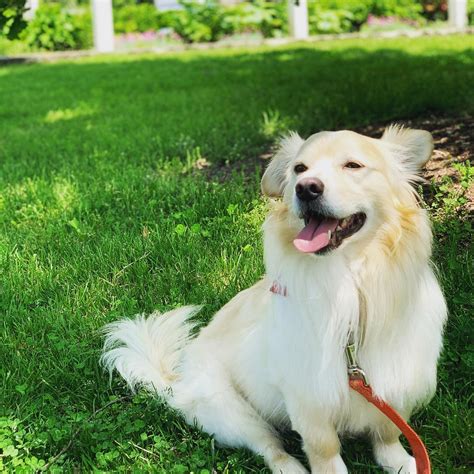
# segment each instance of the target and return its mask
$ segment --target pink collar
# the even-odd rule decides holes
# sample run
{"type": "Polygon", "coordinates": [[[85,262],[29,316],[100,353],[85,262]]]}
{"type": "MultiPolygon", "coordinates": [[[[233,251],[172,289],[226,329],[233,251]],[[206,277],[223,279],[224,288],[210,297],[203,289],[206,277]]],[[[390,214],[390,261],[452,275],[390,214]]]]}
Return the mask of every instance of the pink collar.
{"type": "Polygon", "coordinates": [[[286,286],[281,285],[277,280],[274,280],[271,287],[270,288],[270,292],[286,297],[288,293],[287,290],[286,286]]]}

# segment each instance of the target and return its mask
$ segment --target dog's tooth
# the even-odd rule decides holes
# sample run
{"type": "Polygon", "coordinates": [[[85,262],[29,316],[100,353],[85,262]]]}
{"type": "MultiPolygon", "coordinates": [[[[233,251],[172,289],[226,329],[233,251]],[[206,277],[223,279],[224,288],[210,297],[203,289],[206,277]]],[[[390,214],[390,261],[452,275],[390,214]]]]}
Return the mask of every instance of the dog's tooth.
{"type": "Polygon", "coordinates": [[[332,234],[331,230],[328,230],[328,238],[330,241],[332,234]]]}

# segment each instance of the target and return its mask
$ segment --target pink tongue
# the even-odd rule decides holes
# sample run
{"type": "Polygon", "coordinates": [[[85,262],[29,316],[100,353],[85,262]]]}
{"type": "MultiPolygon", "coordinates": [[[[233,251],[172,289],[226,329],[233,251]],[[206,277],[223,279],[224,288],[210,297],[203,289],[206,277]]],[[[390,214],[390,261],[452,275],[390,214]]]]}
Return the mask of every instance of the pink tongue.
{"type": "Polygon", "coordinates": [[[307,253],[314,253],[325,247],[329,244],[330,239],[328,235],[329,231],[334,232],[338,223],[337,219],[326,218],[320,221],[312,217],[309,222],[293,241],[294,245],[299,251],[307,253]]]}

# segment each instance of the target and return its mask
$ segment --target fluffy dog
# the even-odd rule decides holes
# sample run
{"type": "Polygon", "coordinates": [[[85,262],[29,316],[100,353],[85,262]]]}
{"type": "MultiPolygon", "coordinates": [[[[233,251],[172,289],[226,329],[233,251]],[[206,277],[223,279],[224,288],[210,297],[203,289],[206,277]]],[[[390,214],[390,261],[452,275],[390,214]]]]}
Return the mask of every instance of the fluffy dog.
{"type": "Polygon", "coordinates": [[[284,139],[262,178],[262,193],[275,199],[264,225],[266,276],[252,287],[236,295],[195,338],[190,320],[199,308],[186,306],[167,313],[116,322],[107,327],[103,362],[110,371],[115,368],[132,387],[140,385],[165,398],[171,406],[180,411],[189,423],[196,423],[226,446],[245,447],[262,456],[273,473],[301,473],[307,470],[284,450],[275,427],[290,426],[300,434],[312,473],[344,473],[348,471],[340,455],[340,433],[369,433],[376,461],[389,472],[416,473],[415,462],[398,441],[400,433],[388,419],[349,387],[344,351],[350,333],[357,343],[359,360],[377,396],[386,400],[407,419],[413,411],[432,397],[436,384],[436,367],[442,344],[442,333],[447,311],[445,301],[430,263],[432,237],[427,212],[421,208],[413,184],[419,181],[419,170],[430,157],[433,147],[430,133],[393,126],[386,129],[381,139],[372,139],[350,131],[320,132],[304,140],[294,132],[284,139]]]}

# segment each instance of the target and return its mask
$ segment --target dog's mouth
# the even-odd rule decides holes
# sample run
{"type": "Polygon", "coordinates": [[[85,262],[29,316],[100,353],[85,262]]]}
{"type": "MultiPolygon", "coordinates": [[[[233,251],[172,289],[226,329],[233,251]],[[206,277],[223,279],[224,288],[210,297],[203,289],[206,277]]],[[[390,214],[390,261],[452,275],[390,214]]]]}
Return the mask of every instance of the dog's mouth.
{"type": "Polygon", "coordinates": [[[299,251],[307,253],[323,254],[340,246],[344,240],[350,237],[359,231],[363,226],[366,220],[366,214],[360,212],[341,219],[332,216],[328,216],[311,212],[307,212],[303,217],[305,226],[293,241],[294,245],[299,251]]]}

